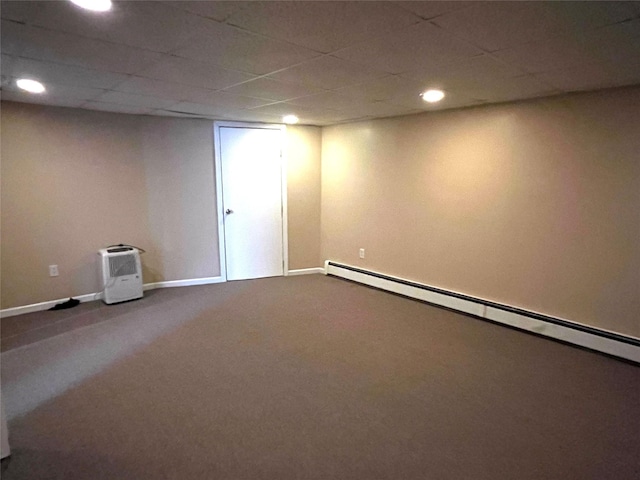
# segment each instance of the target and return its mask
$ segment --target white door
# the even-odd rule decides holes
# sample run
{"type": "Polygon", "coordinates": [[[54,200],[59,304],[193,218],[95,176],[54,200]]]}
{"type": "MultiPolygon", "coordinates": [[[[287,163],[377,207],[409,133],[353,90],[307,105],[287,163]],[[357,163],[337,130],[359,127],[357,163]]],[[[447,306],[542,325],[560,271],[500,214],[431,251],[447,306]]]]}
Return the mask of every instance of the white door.
{"type": "Polygon", "coordinates": [[[219,130],[220,152],[226,266],[227,280],[235,280],[276,276],[284,275],[283,254],[282,161],[281,157],[283,136],[282,129],[231,127],[220,126],[219,130]]]}

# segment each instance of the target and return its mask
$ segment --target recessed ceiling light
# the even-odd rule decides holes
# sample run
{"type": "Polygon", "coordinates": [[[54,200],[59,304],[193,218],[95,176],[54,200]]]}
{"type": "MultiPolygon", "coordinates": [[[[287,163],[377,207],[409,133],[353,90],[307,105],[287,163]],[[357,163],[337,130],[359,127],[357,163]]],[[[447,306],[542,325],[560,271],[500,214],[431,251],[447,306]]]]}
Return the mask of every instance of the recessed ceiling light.
{"type": "Polygon", "coordinates": [[[45,88],[43,84],[35,80],[22,78],[16,81],[17,86],[23,90],[28,92],[37,94],[45,92],[45,88]]]}
{"type": "Polygon", "coordinates": [[[112,7],[112,0],[69,0],[74,4],[88,10],[102,12],[110,10],[112,7]]]}
{"type": "Polygon", "coordinates": [[[284,123],[289,124],[295,124],[299,122],[299,118],[295,115],[291,114],[289,115],[285,115],[282,120],[283,120],[284,123]]]}
{"type": "Polygon", "coordinates": [[[432,103],[438,102],[444,98],[445,94],[443,91],[439,90],[427,90],[421,94],[422,99],[427,102],[432,103]]]}

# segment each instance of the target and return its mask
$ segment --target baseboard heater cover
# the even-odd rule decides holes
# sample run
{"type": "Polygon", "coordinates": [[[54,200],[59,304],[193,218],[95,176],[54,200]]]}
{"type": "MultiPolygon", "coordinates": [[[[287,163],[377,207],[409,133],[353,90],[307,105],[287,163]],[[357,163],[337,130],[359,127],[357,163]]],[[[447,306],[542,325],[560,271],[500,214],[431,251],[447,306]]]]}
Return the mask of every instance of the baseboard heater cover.
{"type": "Polygon", "coordinates": [[[346,279],[461,312],[494,322],[506,325],[610,355],[640,364],[640,339],[562,319],[474,297],[363,269],[330,261],[325,261],[325,274],[346,279]]]}

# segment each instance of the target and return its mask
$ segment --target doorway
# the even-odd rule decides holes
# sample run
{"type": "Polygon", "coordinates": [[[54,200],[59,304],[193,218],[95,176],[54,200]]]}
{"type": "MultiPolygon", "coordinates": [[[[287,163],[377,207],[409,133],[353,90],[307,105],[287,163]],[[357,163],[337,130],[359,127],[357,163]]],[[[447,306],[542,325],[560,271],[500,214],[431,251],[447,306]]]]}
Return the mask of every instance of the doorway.
{"type": "Polygon", "coordinates": [[[224,122],[215,122],[216,162],[216,176],[218,203],[221,273],[226,280],[237,280],[286,275],[287,267],[286,200],[286,180],[283,155],[285,126],[277,125],[259,125],[224,122]]]}

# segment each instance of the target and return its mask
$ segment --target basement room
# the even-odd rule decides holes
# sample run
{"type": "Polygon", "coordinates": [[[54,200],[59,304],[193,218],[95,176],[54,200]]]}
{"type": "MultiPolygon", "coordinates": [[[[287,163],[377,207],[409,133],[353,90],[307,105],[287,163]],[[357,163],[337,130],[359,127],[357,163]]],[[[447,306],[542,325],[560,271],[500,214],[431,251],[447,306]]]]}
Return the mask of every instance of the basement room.
{"type": "Polygon", "coordinates": [[[637,480],[640,476],[640,1],[264,1],[0,0],[0,387],[1,479],[440,480],[637,480]]]}

